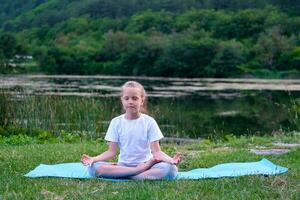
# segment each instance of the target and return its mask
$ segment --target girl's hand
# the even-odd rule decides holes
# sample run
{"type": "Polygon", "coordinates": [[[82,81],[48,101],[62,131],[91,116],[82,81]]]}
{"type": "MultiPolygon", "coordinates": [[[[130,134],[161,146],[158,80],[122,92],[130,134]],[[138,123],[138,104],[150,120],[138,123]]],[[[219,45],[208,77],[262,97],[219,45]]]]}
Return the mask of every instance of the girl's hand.
{"type": "Polygon", "coordinates": [[[93,162],[93,157],[91,157],[85,154],[83,154],[81,158],[81,162],[86,166],[91,166],[92,165],[94,161],[93,162]]]}
{"type": "Polygon", "coordinates": [[[182,156],[180,152],[177,152],[175,156],[170,160],[170,163],[173,164],[177,165],[181,162],[182,158],[182,156]]]}

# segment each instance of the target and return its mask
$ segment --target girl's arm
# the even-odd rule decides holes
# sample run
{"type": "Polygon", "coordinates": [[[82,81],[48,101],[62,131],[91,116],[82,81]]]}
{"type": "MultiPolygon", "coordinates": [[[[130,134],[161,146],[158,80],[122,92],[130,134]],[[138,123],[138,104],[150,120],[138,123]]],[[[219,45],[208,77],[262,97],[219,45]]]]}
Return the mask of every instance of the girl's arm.
{"type": "Polygon", "coordinates": [[[89,155],[83,154],[81,161],[84,165],[91,165],[95,162],[108,160],[112,158],[117,154],[118,150],[118,144],[114,142],[110,142],[109,145],[108,150],[97,156],[93,157],[87,156],[89,155]]]}
{"type": "Polygon", "coordinates": [[[178,151],[174,157],[171,157],[167,155],[167,154],[162,151],[161,150],[160,146],[159,141],[153,141],[155,142],[151,142],[151,150],[154,157],[155,158],[164,162],[166,162],[177,165],[178,164],[179,164],[182,158],[181,159],[181,155],[178,151]]]}

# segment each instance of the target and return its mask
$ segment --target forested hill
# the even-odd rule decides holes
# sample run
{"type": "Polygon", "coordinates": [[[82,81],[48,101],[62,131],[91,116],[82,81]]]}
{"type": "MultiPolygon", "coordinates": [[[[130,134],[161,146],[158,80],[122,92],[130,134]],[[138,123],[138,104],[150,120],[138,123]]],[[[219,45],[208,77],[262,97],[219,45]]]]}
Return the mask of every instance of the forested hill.
{"type": "MultiPolygon", "coordinates": [[[[233,77],[249,75],[254,76],[290,76],[299,75],[300,67],[300,0],[294,0],[152,0],[47,0],[18,0],[14,1],[0,0],[0,73],[7,73],[11,71],[9,62],[18,54],[33,55],[34,61],[38,64],[36,68],[30,70],[56,74],[107,74],[130,75],[172,76],[197,77],[233,77]]],[[[21,68],[24,72],[29,69],[21,68]]]]}
{"type": "Polygon", "coordinates": [[[235,11],[243,9],[256,8],[264,8],[269,5],[275,6],[282,11],[287,12],[292,15],[300,15],[300,0],[214,0],[156,0],[152,1],[146,0],[47,0],[17,0],[13,1],[9,0],[0,0],[0,25],[6,30],[21,30],[25,28],[44,25],[49,25],[51,26],[55,24],[71,18],[87,15],[93,18],[105,17],[112,18],[128,17],[136,13],[147,10],[158,11],[162,11],[162,10],[174,13],[181,13],[191,9],[203,9],[228,10],[235,11]]]}

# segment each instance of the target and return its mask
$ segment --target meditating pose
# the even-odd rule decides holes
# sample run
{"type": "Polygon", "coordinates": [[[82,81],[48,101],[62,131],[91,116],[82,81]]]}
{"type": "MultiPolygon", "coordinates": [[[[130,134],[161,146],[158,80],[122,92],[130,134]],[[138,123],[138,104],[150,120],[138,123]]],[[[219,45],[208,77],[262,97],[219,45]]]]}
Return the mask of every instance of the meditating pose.
{"type": "Polygon", "coordinates": [[[105,138],[109,143],[108,150],[97,156],[93,157],[84,154],[81,159],[81,162],[85,165],[89,166],[90,172],[99,177],[110,178],[150,179],[174,179],[178,171],[176,165],[180,163],[181,159],[181,154],[177,153],[174,157],[170,157],[161,150],[159,140],[163,138],[161,131],[155,120],[147,114],[143,114],[146,112],[146,98],[147,96],[143,86],[139,83],[134,81],[128,81],[121,87],[121,101],[125,113],[112,119],[106,134],[105,138]],[[117,163],[104,162],[114,157],[120,148],[119,158],[117,163]]]}

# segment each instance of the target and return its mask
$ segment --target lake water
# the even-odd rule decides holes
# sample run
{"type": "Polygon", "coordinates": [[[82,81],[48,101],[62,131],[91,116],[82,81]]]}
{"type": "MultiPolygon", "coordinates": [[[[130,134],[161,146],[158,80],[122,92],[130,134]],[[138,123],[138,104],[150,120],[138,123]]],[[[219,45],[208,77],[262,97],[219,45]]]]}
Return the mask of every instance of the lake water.
{"type": "Polygon", "coordinates": [[[128,80],[136,80],[143,84],[148,94],[148,106],[150,114],[156,119],[165,135],[176,137],[211,137],[232,134],[236,135],[255,134],[273,134],[279,131],[281,132],[300,131],[300,122],[299,118],[300,108],[300,80],[240,79],[193,79],[171,78],[137,77],[111,76],[57,76],[35,75],[20,75],[18,76],[0,76],[0,89],[6,98],[0,102],[6,113],[4,118],[11,123],[34,128],[56,130],[99,132],[103,135],[111,118],[122,112],[119,100],[120,86],[128,80]]]}

